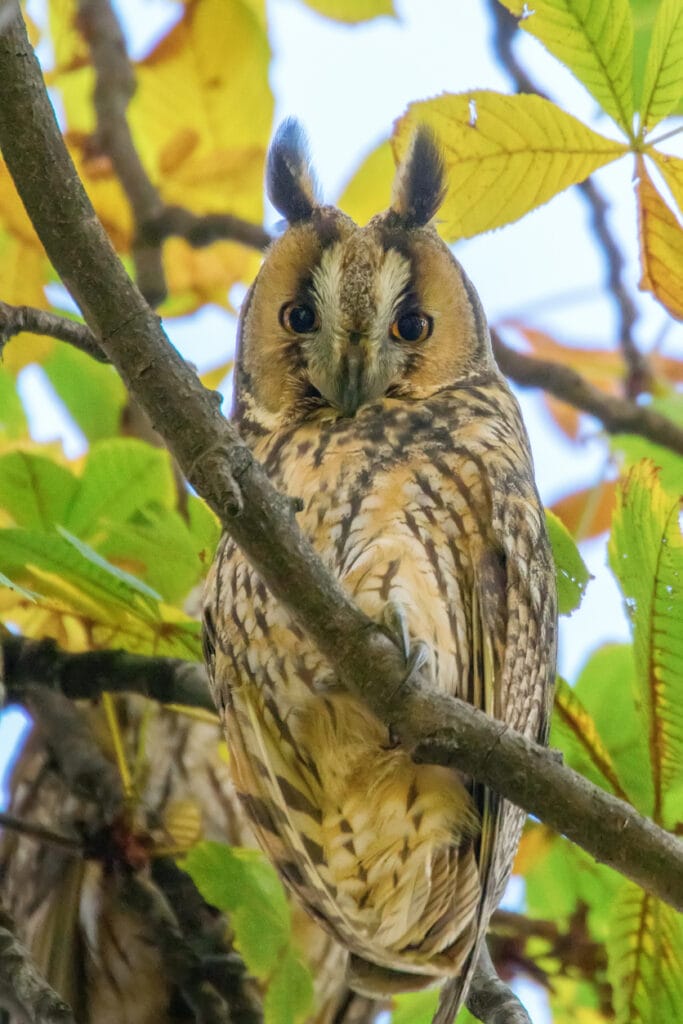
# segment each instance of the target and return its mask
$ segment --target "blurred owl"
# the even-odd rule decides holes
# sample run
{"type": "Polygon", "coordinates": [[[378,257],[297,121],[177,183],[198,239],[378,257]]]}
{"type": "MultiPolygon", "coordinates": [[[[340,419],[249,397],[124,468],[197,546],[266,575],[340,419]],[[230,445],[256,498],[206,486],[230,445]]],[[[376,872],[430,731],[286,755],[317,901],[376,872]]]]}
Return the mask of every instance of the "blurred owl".
{"type": "MultiPolygon", "coordinates": [[[[267,172],[268,195],[289,226],[271,246],[241,311],[233,416],[243,436],[278,488],[302,500],[298,521],[326,565],[366,614],[382,623],[405,653],[407,673],[418,664],[435,690],[458,696],[531,738],[546,740],[555,666],[556,602],[553,564],[520,410],[494,362],[486,319],[474,287],[430,223],[444,197],[444,169],[432,133],[420,128],[396,177],[390,208],[361,228],[336,208],[319,204],[302,133],[296,122],[286,121],[271,146],[267,172]]],[[[224,721],[234,779],[260,844],[309,911],[349,950],[348,979],[359,992],[385,995],[446,982],[436,1020],[450,1022],[465,999],[479,948],[508,878],[524,814],[464,774],[440,766],[418,765],[358,698],[340,685],[331,666],[269,590],[230,538],[224,537],[209,577],[204,607],[205,651],[216,703],[224,721]]]]}

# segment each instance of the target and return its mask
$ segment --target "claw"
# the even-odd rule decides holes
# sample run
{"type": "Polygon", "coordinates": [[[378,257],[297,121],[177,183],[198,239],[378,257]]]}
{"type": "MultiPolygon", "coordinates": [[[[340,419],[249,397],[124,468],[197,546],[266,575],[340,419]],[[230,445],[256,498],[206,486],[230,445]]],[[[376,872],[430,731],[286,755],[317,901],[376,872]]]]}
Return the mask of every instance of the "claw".
{"type": "Polygon", "coordinates": [[[394,601],[388,601],[383,610],[383,623],[386,630],[402,652],[406,663],[406,674],[403,681],[406,682],[426,664],[429,658],[430,650],[427,644],[423,640],[411,641],[405,612],[402,606],[394,601]]]}

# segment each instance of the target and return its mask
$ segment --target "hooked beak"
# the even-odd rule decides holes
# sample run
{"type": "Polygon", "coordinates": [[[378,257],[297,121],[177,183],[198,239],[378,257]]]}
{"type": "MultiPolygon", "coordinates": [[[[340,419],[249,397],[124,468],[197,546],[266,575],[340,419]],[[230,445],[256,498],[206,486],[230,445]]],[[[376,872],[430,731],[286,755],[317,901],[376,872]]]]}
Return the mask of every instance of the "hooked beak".
{"type": "Polygon", "coordinates": [[[344,416],[354,416],[356,412],[364,400],[363,379],[365,364],[365,352],[359,343],[360,335],[357,339],[351,333],[348,347],[341,359],[339,369],[339,375],[338,404],[344,416]]]}

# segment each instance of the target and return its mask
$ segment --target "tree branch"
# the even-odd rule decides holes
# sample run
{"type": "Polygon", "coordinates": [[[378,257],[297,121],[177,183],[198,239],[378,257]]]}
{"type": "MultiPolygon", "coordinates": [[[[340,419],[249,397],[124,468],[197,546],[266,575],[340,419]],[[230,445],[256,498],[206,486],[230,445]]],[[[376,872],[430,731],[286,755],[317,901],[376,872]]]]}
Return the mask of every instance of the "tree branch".
{"type": "Polygon", "coordinates": [[[519,1000],[508,986],[498,977],[485,942],[481,947],[466,1003],[468,1010],[478,1019],[489,1024],[532,1024],[530,1017],[519,1000]]]}
{"type": "Polygon", "coordinates": [[[49,336],[68,343],[100,362],[109,363],[108,358],[103,352],[93,334],[87,326],[76,321],[36,308],[24,306],[12,306],[0,301],[0,356],[4,347],[11,338],[23,331],[45,336],[49,336]]]}
{"type": "Polygon", "coordinates": [[[9,701],[22,702],[26,688],[38,685],[53,689],[72,700],[98,698],[104,691],[135,693],[162,703],[186,705],[214,712],[215,708],[210,696],[206,674],[202,665],[177,659],[161,657],[153,658],[136,655],[122,650],[96,651],[76,654],[62,650],[50,639],[38,641],[11,635],[1,639],[5,663],[5,682],[9,701]]]}
{"type": "MultiPolygon", "coordinates": [[[[647,389],[652,378],[646,357],[637,347],[633,333],[638,314],[636,305],[624,282],[625,260],[609,225],[607,217],[609,206],[594,182],[589,178],[577,185],[589,208],[593,230],[602,249],[607,273],[606,286],[614,300],[618,321],[618,339],[627,369],[625,392],[628,398],[634,398],[647,389]]],[[[490,0],[489,5],[494,25],[493,40],[494,48],[502,65],[506,68],[518,92],[535,94],[545,98],[550,97],[538,87],[518,60],[514,51],[514,37],[517,30],[517,21],[498,0],[490,0]]]]}
{"type": "Polygon", "coordinates": [[[6,1008],[26,1024],[75,1024],[71,1011],[67,1005],[40,975],[27,950],[15,937],[13,920],[0,904],[0,1005],[6,1008]]]}
{"type": "Polygon", "coordinates": [[[683,428],[659,413],[633,401],[609,395],[593,385],[572,368],[557,362],[538,359],[519,352],[503,343],[498,331],[492,330],[493,353],[502,372],[519,385],[529,387],[538,387],[576,408],[597,418],[608,432],[613,434],[624,433],[637,434],[657,444],[683,455],[683,428]]]}
{"type": "Polygon", "coordinates": [[[259,250],[265,249],[273,240],[271,235],[260,226],[227,213],[217,213],[197,215],[180,206],[164,206],[160,212],[140,225],[139,231],[143,238],[153,244],[159,244],[168,237],[182,237],[194,248],[205,247],[219,240],[232,240],[259,250]]]}
{"type": "MultiPolygon", "coordinates": [[[[151,181],[136,150],[126,116],[127,107],[135,92],[136,82],[128,56],[121,26],[109,0],[78,0],[78,24],[89,46],[96,73],[94,104],[97,120],[96,141],[100,150],[108,155],[130,203],[137,227],[156,216],[163,206],[159,193],[151,181]]],[[[160,244],[142,241],[138,234],[132,249],[136,280],[142,293],[154,307],[166,298],[167,291],[160,244]]]]}
{"type": "Polygon", "coordinates": [[[405,745],[426,759],[464,770],[568,836],[592,854],[678,909],[683,909],[683,844],[626,805],[560,764],[554,755],[465,703],[430,691],[413,681],[406,682],[403,655],[380,627],[365,616],[327,571],[294,522],[291,501],[277,493],[232,426],[221,418],[216,401],[168,342],[158,321],[119,262],[82,188],[62,140],[21,20],[18,15],[0,40],[0,144],[14,181],[52,262],[83,311],[86,321],[178,460],[191,484],[216,512],[277,599],[291,611],[336,670],[341,683],[360,694],[381,720],[390,723],[405,745]]]}

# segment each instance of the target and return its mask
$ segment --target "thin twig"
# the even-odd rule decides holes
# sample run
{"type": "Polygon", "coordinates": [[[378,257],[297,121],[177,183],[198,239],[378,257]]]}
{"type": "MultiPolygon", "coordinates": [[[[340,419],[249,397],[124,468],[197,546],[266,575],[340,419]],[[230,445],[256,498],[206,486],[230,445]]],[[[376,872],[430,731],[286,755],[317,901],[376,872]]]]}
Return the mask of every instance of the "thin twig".
{"type": "MultiPolygon", "coordinates": [[[[592,226],[603,253],[607,277],[605,284],[614,301],[618,320],[618,339],[627,369],[624,385],[626,397],[635,398],[649,387],[652,377],[646,358],[636,345],[634,338],[634,329],[638,315],[637,307],[624,281],[626,265],[622,252],[608,222],[609,205],[594,182],[589,178],[577,185],[589,208],[592,226]]],[[[515,54],[514,39],[517,29],[517,21],[498,0],[490,0],[489,6],[494,24],[493,45],[501,63],[508,72],[518,92],[535,94],[548,99],[547,94],[537,86],[515,54]]]]}
{"type": "Polygon", "coordinates": [[[207,676],[203,665],[174,658],[140,656],[121,650],[111,650],[77,653],[63,651],[50,639],[38,641],[11,635],[1,639],[4,654],[7,692],[10,700],[22,701],[22,694],[27,686],[41,685],[54,689],[72,700],[97,698],[104,692],[119,692],[136,693],[161,703],[191,706],[213,712],[215,708],[209,693],[207,676]]]}
{"type": "Polygon", "coordinates": [[[0,812],[0,827],[14,831],[43,844],[66,850],[76,856],[83,856],[84,847],[81,841],[73,837],[30,821],[26,821],[6,812],[0,812]]]}
{"type": "Polygon", "coordinates": [[[64,144],[21,18],[17,16],[0,40],[0,146],[11,174],[50,258],[131,392],[144,406],[197,492],[210,504],[276,599],[288,609],[334,668],[340,683],[361,696],[382,722],[389,723],[404,745],[430,762],[447,764],[469,774],[563,833],[598,858],[671,905],[683,910],[683,844],[627,805],[559,763],[554,755],[468,704],[421,686],[419,679],[406,680],[404,655],[380,626],[363,614],[328,571],[295,523],[291,501],[278,493],[232,426],[221,417],[217,403],[170,344],[157,319],[125,272],[83,189],[64,144]]]}
{"type": "Polygon", "coordinates": [[[572,368],[560,363],[536,358],[520,352],[505,344],[497,331],[492,330],[493,351],[498,364],[503,373],[516,383],[525,387],[538,387],[576,408],[593,416],[600,421],[607,432],[613,434],[626,433],[639,435],[678,454],[683,454],[683,428],[658,412],[631,400],[609,395],[593,385],[572,368]]]}
{"type": "Polygon", "coordinates": [[[100,362],[108,363],[109,359],[101,349],[94,335],[86,325],[59,315],[28,306],[12,306],[0,301],[0,354],[9,340],[24,330],[39,335],[54,337],[58,340],[66,342],[100,362]]]}
{"type": "Polygon", "coordinates": [[[70,1008],[47,983],[39,973],[28,951],[14,936],[14,924],[10,916],[0,904],[0,1004],[26,1024],[75,1024],[70,1008]]]}
{"type": "Polygon", "coordinates": [[[271,235],[260,226],[230,214],[222,213],[197,215],[182,207],[176,206],[165,206],[158,214],[142,223],[139,228],[140,236],[152,244],[159,244],[168,237],[182,237],[194,248],[205,247],[219,240],[228,240],[235,241],[259,250],[265,249],[273,240],[271,235]]]}
{"type": "MultiPolygon", "coordinates": [[[[155,217],[163,207],[159,193],[146,172],[133,141],[126,115],[127,108],[136,88],[135,77],[127,53],[123,32],[110,0],[79,0],[78,24],[89,46],[96,73],[94,104],[97,120],[96,142],[100,150],[108,155],[130,203],[137,228],[155,217]]],[[[160,245],[137,237],[133,245],[132,253],[138,287],[153,307],[166,298],[167,291],[160,245]]]]}

